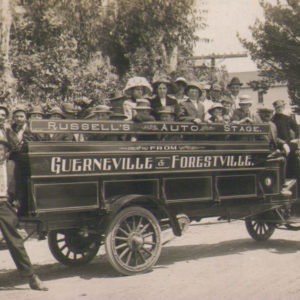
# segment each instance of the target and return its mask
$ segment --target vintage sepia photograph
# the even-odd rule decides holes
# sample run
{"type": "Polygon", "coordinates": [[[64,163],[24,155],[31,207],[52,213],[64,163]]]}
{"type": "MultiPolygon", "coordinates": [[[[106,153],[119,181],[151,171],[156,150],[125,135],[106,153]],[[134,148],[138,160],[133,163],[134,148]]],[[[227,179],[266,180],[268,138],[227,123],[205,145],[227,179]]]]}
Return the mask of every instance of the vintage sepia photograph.
{"type": "Polygon", "coordinates": [[[274,300],[299,299],[300,232],[300,0],[0,0],[0,299],[29,300],[107,299],[114,300],[191,300],[206,299],[274,300]]]}

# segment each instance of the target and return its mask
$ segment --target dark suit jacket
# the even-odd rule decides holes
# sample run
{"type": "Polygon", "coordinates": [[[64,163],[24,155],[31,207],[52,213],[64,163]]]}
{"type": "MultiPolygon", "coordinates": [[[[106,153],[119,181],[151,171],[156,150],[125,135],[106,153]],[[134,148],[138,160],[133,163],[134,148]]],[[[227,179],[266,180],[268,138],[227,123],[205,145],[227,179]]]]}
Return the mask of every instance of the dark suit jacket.
{"type": "Polygon", "coordinates": [[[275,113],[272,118],[272,122],[276,125],[278,134],[278,137],[285,141],[289,141],[293,138],[292,137],[290,130],[294,131],[295,137],[296,138],[300,137],[299,136],[299,131],[298,126],[296,122],[292,117],[282,114],[275,113]]]}
{"type": "Polygon", "coordinates": [[[182,121],[192,121],[195,119],[200,119],[203,121],[204,121],[205,113],[205,109],[204,105],[200,102],[198,102],[198,108],[196,108],[190,99],[187,99],[187,100],[181,103],[180,105],[180,109],[179,120],[182,121]]]}
{"type": "MultiPolygon", "coordinates": [[[[152,109],[153,109],[152,114],[155,118],[157,120],[159,120],[159,116],[158,112],[162,107],[160,99],[158,96],[156,96],[150,101],[151,105],[152,109]]],[[[177,101],[176,98],[173,97],[169,95],[167,95],[166,100],[166,106],[173,106],[176,118],[178,117],[179,111],[179,106],[177,101]]]]}

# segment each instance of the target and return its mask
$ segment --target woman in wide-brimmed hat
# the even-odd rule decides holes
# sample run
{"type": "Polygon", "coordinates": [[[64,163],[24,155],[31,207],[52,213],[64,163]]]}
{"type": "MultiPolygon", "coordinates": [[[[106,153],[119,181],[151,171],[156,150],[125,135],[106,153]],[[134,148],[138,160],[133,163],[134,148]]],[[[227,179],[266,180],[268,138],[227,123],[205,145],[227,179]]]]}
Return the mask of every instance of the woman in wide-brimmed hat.
{"type": "Polygon", "coordinates": [[[170,93],[173,87],[171,82],[168,77],[164,76],[161,76],[157,78],[152,82],[154,92],[154,96],[151,100],[151,106],[153,110],[153,112],[152,113],[156,120],[159,120],[159,116],[158,112],[161,108],[166,106],[170,106],[174,107],[175,114],[178,114],[179,110],[178,102],[177,101],[175,97],[170,95],[169,93],[170,93]]]}
{"type": "Polygon", "coordinates": [[[124,93],[128,98],[123,103],[123,107],[124,113],[127,117],[127,120],[131,120],[135,113],[135,111],[133,110],[136,106],[136,100],[139,99],[143,98],[148,95],[152,94],[152,88],[150,84],[147,80],[146,78],[137,76],[129,79],[123,91],[124,93]]]}
{"type": "Polygon", "coordinates": [[[192,82],[189,82],[185,90],[186,95],[187,93],[188,99],[184,101],[180,104],[180,110],[179,119],[182,121],[191,121],[198,124],[204,121],[205,113],[205,108],[203,104],[201,102],[201,96],[203,92],[203,88],[201,84],[199,82],[195,81],[190,81],[192,82]]]}
{"type": "Polygon", "coordinates": [[[174,82],[175,84],[176,90],[176,94],[175,96],[178,103],[180,103],[186,100],[187,98],[187,96],[185,94],[185,89],[188,83],[186,79],[183,77],[177,77],[174,82]]]}
{"type": "Polygon", "coordinates": [[[226,111],[226,110],[221,103],[215,103],[209,108],[208,112],[211,116],[208,120],[209,122],[214,123],[223,123],[225,122],[224,117],[223,117],[226,111]]]}

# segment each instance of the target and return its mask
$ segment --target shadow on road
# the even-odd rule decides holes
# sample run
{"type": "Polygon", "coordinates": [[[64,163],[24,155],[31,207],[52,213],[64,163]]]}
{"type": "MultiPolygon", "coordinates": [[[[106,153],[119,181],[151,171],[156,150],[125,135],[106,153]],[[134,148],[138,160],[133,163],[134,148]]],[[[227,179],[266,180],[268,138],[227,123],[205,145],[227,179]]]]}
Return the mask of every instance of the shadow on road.
{"type": "MultiPolygon", "coordinates": [[[[164,246],[156,268],[161,268],[177,262],[202,259],[209,257],[213,257],[240,254],[244,252],[253,251],[259,249],[266,249],[272,253],[281,254],[296,253],[300,248],[300,242],[281,239],[271,240],[264,242],[256,242],[250,239],[240,239],[211,244],[190,245],[182,246],[164,246]]],[[[50,281],[55,279],[77,277],[87,280],[94,278],[117,278],[121,276],[113,269],[104,255],[99,255],[90,263],[86,265],[75,267],[68,267],[58,263],[33,266],[43,281],[50,281]]],[[[0,269],[0,290],[15,290],[22,289],[15,286],[26,284],[26,280],[20,277],[15,269],[14,270],[0,269]]]]}
{"type": "Polygon", "coordinates": [[[164,247],[162,253],[158,262],[159,265],[169,265],[179,261],[197,260],[209,257],[223,256],[228,255],[238,254],[259,249],[266,249],[273,253],[279,254],[283,254],[294,253],[300,250],[300,242],[281,239],[274,240],[270,240],[263,242],[257,242],[250,239],[240,239],[236,240],[227,241],[213,244],[207,244],[179,246],[174,246],[164,247]]]}
{"type": "MultiPolygon", "coordinates": [[[[43,281],[49,281],[59,279],[75,277],[79,277],[83,279],[88,280],[94,278],[116,278],[121,276],[113,269],[109,263],[104,255],[100,255],[95,258],[91,263],[81,266],[73,267],[64,266],[63,264],[59,263],[40,265],[33,265],[36,272],[43,281]]],[[[20,277],[18,272],[16,269],[4,270],[0,270],[0,290],[16,290],[20,288],[14,286],[22,285],[27,283],[26,279],[20,277]]]]}

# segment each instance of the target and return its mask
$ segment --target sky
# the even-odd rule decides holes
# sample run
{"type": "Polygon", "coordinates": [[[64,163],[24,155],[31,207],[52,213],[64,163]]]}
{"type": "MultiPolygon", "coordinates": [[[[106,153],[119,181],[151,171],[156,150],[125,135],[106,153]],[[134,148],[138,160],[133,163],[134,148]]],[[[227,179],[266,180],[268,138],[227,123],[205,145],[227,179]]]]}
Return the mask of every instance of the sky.
{"type": "MultiPolygon", "coordinates": [[[[199,38],[204,37],[213,40],[209,43],[205,43],[201,42],[196,45],[194,49],[194,55],[197,56],[210,54],[214,53],[219,54],[242,53],[246,52],[240,43],[236,35],[238,33],[243,37],[251,40],[251,33],[249,26],[254,25],[256,18],[263,20],[263,10],[259,4],[259,0],[202,0],[204,3],[204,8],[208,10],[207,14],[205,16],[206,22],[209,26],[205,29],[198,32],[199,38]]],[[[221,60],[217,60],[217,64],[226,65],[228,71],[232,72],[255,71],[256,67],[249,57],[247,58],[238,58],[221,60]]],[[[270,2],[275,2],[272,0],[267,0],[270,2]]]]}

